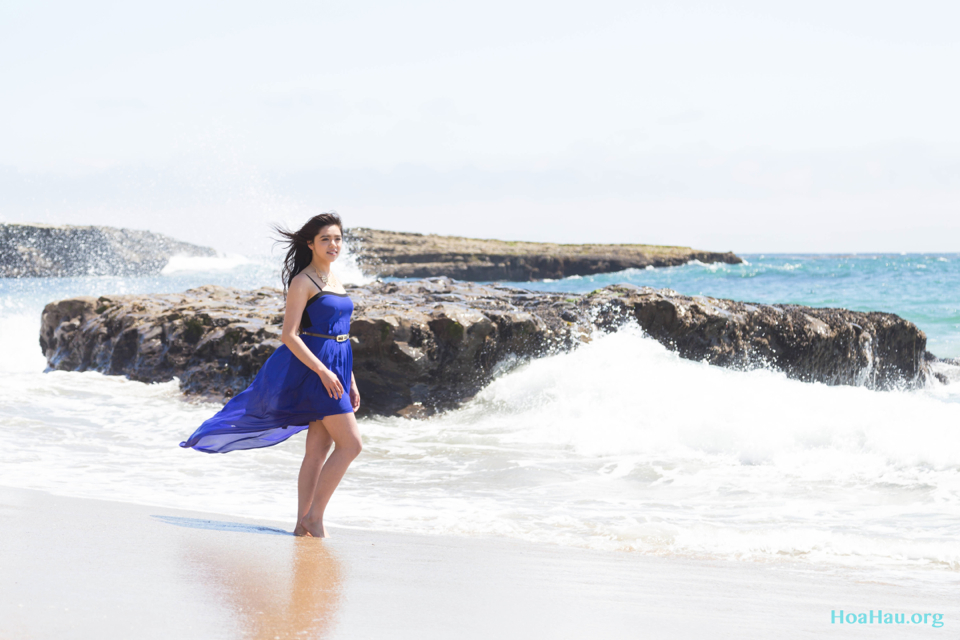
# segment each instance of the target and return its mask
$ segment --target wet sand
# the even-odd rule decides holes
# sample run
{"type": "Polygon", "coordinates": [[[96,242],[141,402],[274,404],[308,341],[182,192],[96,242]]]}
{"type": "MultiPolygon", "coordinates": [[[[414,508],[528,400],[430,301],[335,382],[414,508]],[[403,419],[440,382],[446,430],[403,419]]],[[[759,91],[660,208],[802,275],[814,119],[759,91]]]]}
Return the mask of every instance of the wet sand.
{"type": "Polygon", "coordinates": [[[501,539],[413,535],[331,528],[331,540],[296,538],[289,534],[290,523],[255,522],[233,517],[97,500],[59,497],[36,491],[0,488],[0,638],[264,638],[605,638],[689,638],[954,637],[960,624],[960,605],[955,596],[957,580],[897,585],[858,580],[856,571],[843,576],[786,564],[688,560],[566,548],[501,539]],[[831,624],[831,609],[853,612],[943,613],[944,626],[831,624]]]}

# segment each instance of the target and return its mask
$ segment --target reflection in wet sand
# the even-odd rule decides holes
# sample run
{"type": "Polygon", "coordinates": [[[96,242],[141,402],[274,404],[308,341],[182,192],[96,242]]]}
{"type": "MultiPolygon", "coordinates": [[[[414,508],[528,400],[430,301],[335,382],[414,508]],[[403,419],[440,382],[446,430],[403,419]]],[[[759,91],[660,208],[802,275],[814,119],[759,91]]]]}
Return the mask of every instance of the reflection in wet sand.
{"type": "Polygon", "coordinates": [[[342,591],[342,570],[340,562],[327,544],[317,539],[288,537],[276,539],[242,536],[244,544],[237,545],[238,540],[226,541],[215,548],[192,548],[188,555],[190,563],[213,593],[234,611],[239,631],[243,637],[259,640],[294,638],[323,638],[335,627],[342,591]]]}

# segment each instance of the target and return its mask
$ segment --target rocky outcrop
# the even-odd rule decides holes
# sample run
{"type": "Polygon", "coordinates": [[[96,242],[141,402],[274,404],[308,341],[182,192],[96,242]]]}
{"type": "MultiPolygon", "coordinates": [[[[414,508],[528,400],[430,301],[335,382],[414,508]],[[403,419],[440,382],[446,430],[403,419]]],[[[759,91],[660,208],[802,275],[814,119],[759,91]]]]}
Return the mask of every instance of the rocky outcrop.
{"type": "MultiPolygon", "coordinates": [[[[569,309],[552,306],[561,296],[534,294],[523,290],[498,289],[441,279],[430,281],[373,284],[349,289],[356,308],[350,331],[354,337],[354,369],[364,400],[364,410],[379,414],[419,415],[451,407],[478,392],[507,362],[574,346],[579,330],[569,309]]],[[[281,292],[271,289],[248,291],[206,285],[183,293],[122,296],[80,297],[48,304],[43,312],[40,344],[52,369],[94,370],[148,382],[179,378],[184,393],[229,397],[246,387],[266,359],[280,344],[283,303],[281,292]]]]}
{"type": "Polygon", "coordinates": [[[114,275],[118,276],[151,275],[159,273],[173,255],[200,256],[213,256],[217,253],[212,249],[181,242],[163,235],[146,231],[95,226],[58,226],[38,224],[14,224],[0,223],[0,277],[57,277],[114,275]]]}
{"type": "Polygon", "coordinates": [[[928,377],[925,334],[912,323],[893,314],[877,312],[859,312],[843,309],[749,303],[703,297],[682,296],[670,291],[619,285],[605,288],[586,296],[586,304],[605,313],[635,319],[647,334],[675,351],[684,358],[736,369],[773,368],[801,381],[840,385],[864,386],[872,389],[913,388],[924,385],[928,377]]]}
{"type": "Polygon", "coordinates": [[[346,231],[346,237],[364,272],[383,277],[418,278],[443,276],[470,281],[529,281],[621,271],[630,268],[677,266],[695,260],[706,263],[720,262],[734,264],[741,263],[742,259],[732,253],[705,252],[682,247],[629,244],[587,244],[573,245],[527,242],[514,242],[352,228],[346,231]]]}
{"type": "MultiPolygon", "coordinates": [[[[389,415],[423,415],[455,406],[474,395],[500,371],[532,357],[574,348],[598,331],[610,331],[636,321],[648,335],[687,358],[739,369],[770,367],[803,381],[864,386],[873,389],[910,388],[923,385],[930,375],[925,335],[915,325],[892,314],[746,303],[702,297],[684,297],[672,291],[617,285],[583,295],[539,292],[441,279],[371,284],[348,289],[356,307],[351,333],[354,337],[354,370],[367,412],[389,415]]],[[[280,342],[283,296],[274,288],[249,291],[207,286],[177,294],[83,297],[51,303],[43,311],[40,342],[51,369],[95,370],[145,381],[162,381],[178,377],[185,393],[228,397],[243,389],[280,342]]]]}

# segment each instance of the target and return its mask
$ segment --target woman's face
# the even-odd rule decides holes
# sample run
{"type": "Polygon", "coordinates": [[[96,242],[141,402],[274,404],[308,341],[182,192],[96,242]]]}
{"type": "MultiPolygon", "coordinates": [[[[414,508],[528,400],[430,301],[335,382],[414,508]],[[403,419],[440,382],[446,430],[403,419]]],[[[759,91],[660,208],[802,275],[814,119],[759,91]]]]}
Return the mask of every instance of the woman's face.
{"type": "Polygon", "coordinates": [[[337,259],[342,248],[342,230],[336,225],[329,225],[320,229],[313,242],[308,244],[314,253],[316,257],[325,262],[332,262],[337,259]]]}

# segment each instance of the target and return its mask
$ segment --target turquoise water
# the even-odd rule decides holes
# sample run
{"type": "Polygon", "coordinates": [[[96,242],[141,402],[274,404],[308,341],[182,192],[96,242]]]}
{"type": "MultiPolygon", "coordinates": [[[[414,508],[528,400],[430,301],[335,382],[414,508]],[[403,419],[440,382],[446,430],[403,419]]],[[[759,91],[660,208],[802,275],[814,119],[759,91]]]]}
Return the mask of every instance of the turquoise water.
{"type": "Polygon", "coordinates": [[[617,283],[673,289],[684,295],[703,295],[751,302],[800,304],[817,307],[841,307],[861,311],[882,311],[894,313],[915,323],[928,335],[928,350],[940,357],[950,358],[960,357],[960,254],[877,255],[742,255],[746,262],[738,265],[692,263],[678,267],[659,269],[632,269],[615,273],[535,283],[509,283],[516,286],[538,290],[584,292],[617,283]]]}
{"type": "MultiPolygon", "coordinates": [[[[927,334],[929,351],[942,358],[960,358],[960,254],[910,254],[902,255],[744,255],[745,263],[737,265],[692,263],[664,269],[632,269],[613,273],[551,281],[503,283],[527,289],[572,292],[586,292],[616,283],[672,289],[684,295],[702,295],[750,302],[802,304],[817,307],[840,307],[863,311],[884,311],[894,313],[914,322],[927,334]]],[[[148,277],[109,277],[0,279],[0,318],[23,314],[29,317],[30,324],[39,322],[39,312],[48,301],[79,295],[102,295],[181,291],[208,283],[243,288],[280,285],[278,267],[261,255],[250,261],[215,270],[185,270],[148,277]]],[[[364,279],[351,265],[348,281],[359,282],[364,279]]]]}

